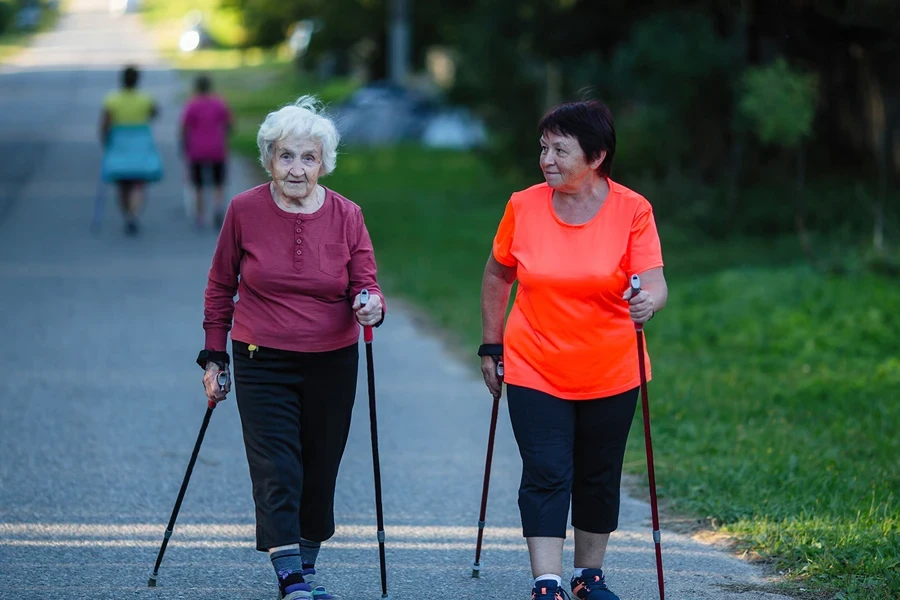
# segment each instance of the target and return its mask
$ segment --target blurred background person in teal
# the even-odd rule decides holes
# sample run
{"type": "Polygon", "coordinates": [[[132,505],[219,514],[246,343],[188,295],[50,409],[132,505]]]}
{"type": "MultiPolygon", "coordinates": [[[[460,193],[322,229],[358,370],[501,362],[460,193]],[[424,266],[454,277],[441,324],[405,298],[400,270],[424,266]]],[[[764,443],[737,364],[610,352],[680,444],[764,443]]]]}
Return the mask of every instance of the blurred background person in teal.
{"type": "Polygon", "coordinates": [[[136,67],[128,66],[122,72],[121,89],[110,93],[104,98],[100,129],[100,135],[104,148],[103,179],[117,183],[120,208],[125,218],[125,232],[132,236],[139,232],[138,217],[144,204],[146,183],[162,178],[162,163],[154,145],[149,125],[159,114],[157,103],[150,95],[138,90],[140,74],[136,67]]]}

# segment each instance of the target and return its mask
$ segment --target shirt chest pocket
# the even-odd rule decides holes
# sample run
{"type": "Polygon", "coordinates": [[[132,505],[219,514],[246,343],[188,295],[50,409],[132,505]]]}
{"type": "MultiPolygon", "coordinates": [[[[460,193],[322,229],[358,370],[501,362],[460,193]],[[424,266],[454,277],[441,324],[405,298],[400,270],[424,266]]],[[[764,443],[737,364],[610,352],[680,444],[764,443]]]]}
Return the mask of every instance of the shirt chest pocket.
{"type": "Polygon", "coordinates": [[[333,277],[340,277],[347,272],[350,255],[349,250],[346,244],[337,243],[319,244],[319,270],[333,277]]]}

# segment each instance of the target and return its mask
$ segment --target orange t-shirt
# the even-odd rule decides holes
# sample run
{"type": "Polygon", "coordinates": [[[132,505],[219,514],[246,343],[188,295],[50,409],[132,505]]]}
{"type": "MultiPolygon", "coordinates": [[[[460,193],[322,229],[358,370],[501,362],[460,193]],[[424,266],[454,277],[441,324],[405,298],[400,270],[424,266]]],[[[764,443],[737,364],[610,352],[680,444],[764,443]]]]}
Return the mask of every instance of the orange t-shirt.
{"type": "MultiPolygon", "coordinates": [[[[581,400],[613,396],[636,387],[640,384],[635,329],[629,315],[628,304],[622,297],[632,275],[663,266],[661,247],[651,207],[646,199],[632,190],[609,180],[610,193],[596,215],[588,223],[570,226],[559,219],[552,207],[552,189],[545,182],[512,194],[494,240],[493,255],[499,263],[517,269],[518,289],[505,329],[504,346],[505,382],[531,388],[568,400],[581,400]]],[[[650,376],[649,356],[646,358],[648,380],[650,376]]]]}

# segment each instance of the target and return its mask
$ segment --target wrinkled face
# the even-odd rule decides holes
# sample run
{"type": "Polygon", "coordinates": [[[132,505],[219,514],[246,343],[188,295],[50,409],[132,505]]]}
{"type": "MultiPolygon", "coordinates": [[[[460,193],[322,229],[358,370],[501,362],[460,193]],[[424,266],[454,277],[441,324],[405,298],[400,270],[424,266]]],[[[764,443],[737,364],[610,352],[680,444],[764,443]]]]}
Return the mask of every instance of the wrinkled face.
{"type": "Polygon", "coordinates": [[[604,151],[599,158],[589,163],[577,139],[573,137],[546,131],[540,139],[541,148],[540,161],[540,167],[549,186],[562,191],[573,191],[581,188],[595,175],[595,171],[600,165],[606,154],[604,151]]]}
{"type": "Polygon", "coordinates": [[[285,198],[296,201],[303,200],[315,192],[318,179],[322,169],[322,156],[320,144],[312,140],[303,138],[288,138],[275,143],[269,167],[274,183],[279,193],[285,198]]]}

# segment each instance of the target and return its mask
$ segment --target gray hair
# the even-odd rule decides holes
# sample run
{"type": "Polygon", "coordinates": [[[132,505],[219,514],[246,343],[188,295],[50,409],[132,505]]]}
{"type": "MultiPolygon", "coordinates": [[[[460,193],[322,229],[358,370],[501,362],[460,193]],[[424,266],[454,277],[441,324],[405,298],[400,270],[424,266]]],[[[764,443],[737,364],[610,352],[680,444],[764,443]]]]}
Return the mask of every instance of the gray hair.
{"type": "Polygon", "coordinates": [[[311,139],[321,145],[322,159],[321,175],[326,175],[332,172],[336,166],[337,152],[340,136],[333,121],[323,114],[324,108],[320,100],[314,95],[303,95],[292,103],[268,114],[258,131],[257,142],[260,153],[260,162],[270,175],[269,166],[276,142],[292,137],[311,139]]]}

